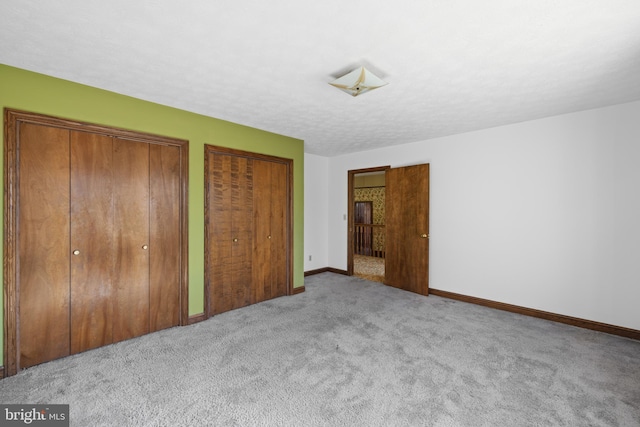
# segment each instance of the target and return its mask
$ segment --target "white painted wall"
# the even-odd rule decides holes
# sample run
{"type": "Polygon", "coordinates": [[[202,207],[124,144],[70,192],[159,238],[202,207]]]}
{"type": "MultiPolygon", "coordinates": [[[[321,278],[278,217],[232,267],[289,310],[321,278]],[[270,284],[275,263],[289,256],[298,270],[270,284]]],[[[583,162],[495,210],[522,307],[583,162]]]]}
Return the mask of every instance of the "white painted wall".
{"type": "MultiPolygon", "coordinates": [[[[388,165],[394,167],[426,162],[431,163],[430,287],[439,289],[640,330],[640,101],[447,137],[332,158],[328,159],[328,266],[346,269],[347,197],[347,170],[388,165]]],[[[322,221],[321,202],[308,209],[305,204],[305,222],[310,229],[322,221]]],[[[305,238],[315,255],[322,248],[321,235],[317,230],[305,238]]],[[[314,158],[309,172],[319,193],[322,185],[315,183],[324,164],[314,158]]],[[[314,192],[304,193],[314,202],[314,192]]]]}
{"type": "Polygon", "coordinates": [[[328,225],[327,221],[328,203],[328,158],[310,154],[305,154],[304,181],[304,192],[305,196],[304,207],[305,216],[304,221],[304,271],[309,271],[329,266],[328,257],[328,225]],[[308,260],[311,255],[312,261],[308,260]]]}

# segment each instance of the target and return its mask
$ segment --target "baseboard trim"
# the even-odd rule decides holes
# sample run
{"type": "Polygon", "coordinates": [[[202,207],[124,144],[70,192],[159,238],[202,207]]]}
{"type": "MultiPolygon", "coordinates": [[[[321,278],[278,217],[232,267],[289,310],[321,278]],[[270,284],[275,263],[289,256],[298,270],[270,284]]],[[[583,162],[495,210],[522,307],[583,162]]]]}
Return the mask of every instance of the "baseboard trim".
{"type": "Polygon", "coordinates": [[[348,275],[348,274],[346,270],[342,270],[330,267],[319,268],[321,269],[310,270],[303,273],[305,277],[326,272],[330,272],[343,275],[348,275]]]}
{"type": "Polygon", "coordinates": [[[294,295],[305,292],[305,286],[294,287],[293,290],[292,295],[294,295]]]}
{"type": "Polygon", "coordinates": [[[0,366],[0,379],[4,378],[5,376],[5,370],[4,366],[0,366]]]}
{"type": "Polygon", "coordinates": [[[200,313],[198,314],[197,314],[189,316],[188,323],[188,325],[190,325],[206,320],[206,316],[205,313],[200,313]]]}
{"type": "Polygon", "coordinates": [[[601,332],[603,332],[636,340],[640,340],[640,330],[632,329],[614,325],[578,318],[544,311],[485,299],[455,293],[431,288],[429,288],[429,294],[496,309],[552,321],[601,332]]]}
{"type": "Polygon", "coordinates": [[[328,267],[323,267],[325,268],[316,269],[303,272],[305,277],[313,275],[320,274],[325,272],[329,272],[328,267]]]}

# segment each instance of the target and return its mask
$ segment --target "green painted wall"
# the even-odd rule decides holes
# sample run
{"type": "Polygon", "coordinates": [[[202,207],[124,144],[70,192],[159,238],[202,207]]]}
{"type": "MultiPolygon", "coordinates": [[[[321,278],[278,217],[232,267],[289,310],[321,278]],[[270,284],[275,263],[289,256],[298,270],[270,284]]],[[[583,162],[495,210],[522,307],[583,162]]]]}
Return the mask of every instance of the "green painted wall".
{"type": "MultiPolygon", "coordinates": [[[[0,107],[6,107],[104,125],[184,139],[189,141],[189,213],[189,315],[203,313],[204,301],[204,144],[218,145],[293,159],[294,177],[294,261],[294,287],[304,286],[303,259],[303,222],[304,156],[303,141],[149,102],[0,64],[0,107]]],[[[2,316],[0,330],[4,330],[4,316],[2,316]]],[[[4,145],[4,131],[1,139],[4,145]]],[[[4,159],[0,168],[4,169],[4,159]]],[[[4,182],[4,170],[1,175],[4,182]]],[[[0,359],[3,363],[4,353],[0,359]]]]}

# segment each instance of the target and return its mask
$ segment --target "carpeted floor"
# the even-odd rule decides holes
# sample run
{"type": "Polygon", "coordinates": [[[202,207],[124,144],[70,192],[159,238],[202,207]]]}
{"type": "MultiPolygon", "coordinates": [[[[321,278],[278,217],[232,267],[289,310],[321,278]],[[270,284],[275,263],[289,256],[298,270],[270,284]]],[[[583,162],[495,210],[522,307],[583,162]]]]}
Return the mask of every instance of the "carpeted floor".
{"type": "Polygon", "coordinates": [[[367,280],[384,283],[385,271],[385,259],[374,257],[354,254],[354,275],[367,280]]]}
{"type": "Polygon", "coordinates": [[[70,403],[72,426],[527,426],[640,426],[640,342],[437,297],[424,297],[353,277],[324,273],[306,278],[306,292],[225,313],[191,326],[174,328],[30,368],[0,381],[0,403],[70,403]]]}

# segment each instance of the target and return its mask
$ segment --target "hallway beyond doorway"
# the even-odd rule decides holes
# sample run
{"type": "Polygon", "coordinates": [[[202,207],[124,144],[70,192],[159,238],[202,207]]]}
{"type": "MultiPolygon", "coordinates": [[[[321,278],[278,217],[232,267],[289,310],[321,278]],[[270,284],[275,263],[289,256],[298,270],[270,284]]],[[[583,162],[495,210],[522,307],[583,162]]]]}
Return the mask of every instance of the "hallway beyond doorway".
{"type": "Polygon", "coordinates": [[[354,254],[354,275],[358,277],[377,282],[384,283],[385,271],[385,260],[381,258],[354,254]]]}

